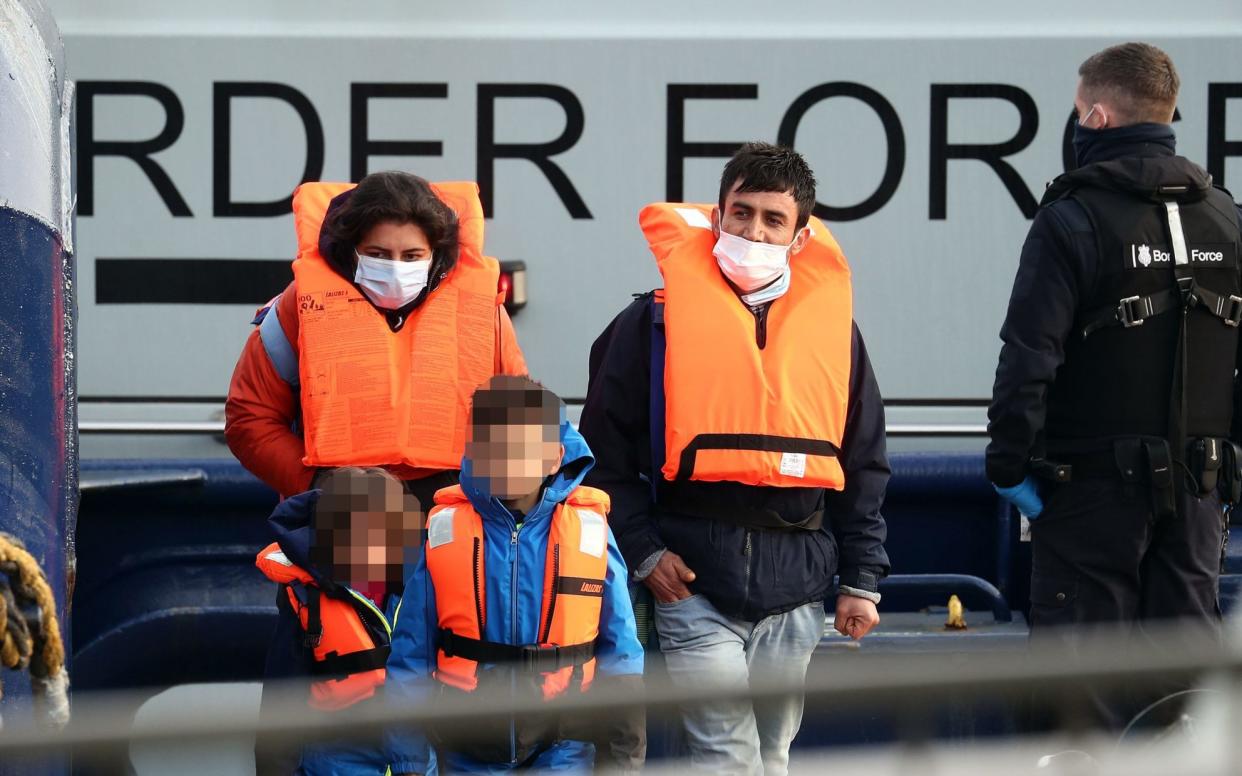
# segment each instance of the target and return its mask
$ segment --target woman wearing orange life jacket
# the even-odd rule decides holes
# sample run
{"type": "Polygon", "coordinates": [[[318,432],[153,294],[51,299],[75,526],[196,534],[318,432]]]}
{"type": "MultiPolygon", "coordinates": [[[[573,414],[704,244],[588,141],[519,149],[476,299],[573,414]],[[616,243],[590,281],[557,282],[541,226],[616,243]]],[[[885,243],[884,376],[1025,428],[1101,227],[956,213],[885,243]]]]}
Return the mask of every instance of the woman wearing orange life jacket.
{"type": "Polygon", "coordinates": [[[465,440],[468,400],[475,387],[495,374],[526,374],[526,366],[509,319],[497,296],[498,262],[483,255],[483,214],[475,183],[431,183],[406,172],[382,172],[367,176],[358,184],[306,183],[295,192],[293,206],[298,243],[293,282],[258,314],[234,373],[226,406],[226,439],[232,452],[246,468],[284,496],[309,490],[318,470],[341,466],[380,466],[397,476],[422,503],[430,505],[435,490],[456,482],[465,440]]]}

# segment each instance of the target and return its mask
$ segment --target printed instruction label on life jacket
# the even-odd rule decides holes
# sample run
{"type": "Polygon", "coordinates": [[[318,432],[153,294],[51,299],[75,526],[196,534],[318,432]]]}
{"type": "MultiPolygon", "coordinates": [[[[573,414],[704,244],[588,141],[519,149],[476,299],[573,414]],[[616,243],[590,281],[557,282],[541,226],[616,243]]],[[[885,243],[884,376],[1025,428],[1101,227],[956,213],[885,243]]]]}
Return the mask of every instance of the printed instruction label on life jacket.
{"type": "Polygon", "coordinates": [[[782,453],[779,470],[781,475],[801,478],[805,477],[806,467],[806,454],[802,453],[782,453]]]}
{"type": "Polygon", "coordinates": [[[429,548],[433,549],[452,542],[453,538],[453,517],[456,510],[452,508],[446,508],[432,516],[430,523],[428,537],[429,548]]]}
{"type": "Polygon", "coordinates": [[[580,542],[580,551],[598,558],[603,556],[607,545],[606,523],[603,515],[578,508],[577,513],[581,521],[580,542]]]}
{"type": "MultiPolygon", "coordinates": [[[[1131,243],[1123,259],[1126,267],[1132,270],[1155,269],[1170,267],[1174,264],[1173,250],[1170,246],[1145,243],[1131,243]]],[[[1187,245],[1190,265],[1205,267],[1235,267],[1237,263],[1235,246],[1229,242],[1187,245]]]]}

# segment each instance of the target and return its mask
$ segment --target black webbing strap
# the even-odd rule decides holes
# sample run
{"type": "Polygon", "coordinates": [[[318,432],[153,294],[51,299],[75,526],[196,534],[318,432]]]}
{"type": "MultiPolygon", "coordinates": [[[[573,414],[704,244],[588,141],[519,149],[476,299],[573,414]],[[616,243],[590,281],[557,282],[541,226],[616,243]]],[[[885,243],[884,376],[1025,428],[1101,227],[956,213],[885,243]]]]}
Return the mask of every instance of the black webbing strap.
{"type": "Polygon", "coordinates": [[[838,457],[841,450],[832,443],[826,440],[758,434],[735,434],[717,433],[715,434],[698,434],[686,445],[681,454],[677,476],[678,481],[690,480],[694,473],[697,454],[700,450],[761,451],[766,452],[792,453],[828,457],[838,457]]]}
{"type": "Polygon", "coordinates": [[[1121,326],[1127,328],[1141,325],[1149,318],[1181,307],[1181,294],[1172,288],[1160,292],[1145,296],[1134,296],[1121,299],[1116,307],[1102,308],[1086,315],[1081,335],[1084,339],[1099,329],[1111,326],[1121,326]]]}
{"type": "Polygon", "coordinates": [[[309,648],[317,647],[321,642],[323,631],[321,616],[320,590],[316,585],[302,586],[305,591],[307,615],[307,619],[304,636],[304,644],[309,648]]]}
{"type": "Polygon", "coordinates": [[[438,645],[447,657],[458,657],[481,663],[513,663],[533,672],[548,673],[582,665],[595,657],[595,642],[563,646],[513,645],[470,638],[454,633],[449,629],[438,629],[438,645]]]}
{"type": "Polygon", "coordinates": [[[1169,289],[1146,296],[1133,296],[1120,300],[1117,306],[1098,309],[1086,315],[1082,330],[1083,339],[1101,328],[1118,325],[1127,328],[1142,325],[1146,319],[1181,308],[1184,303],[1186,307],[1201,307],[1219,319],[1227,326],[1238,327],[1242,319],[1242,297],[1222,294],[1200,286],[1192,278],[1182,284],[1187,288],[1184,294],[1179,290],[1169,289]]]}
{"type": "Polygon", "coordinates": [[[1198,305],[1220,319],[1227,326],[1238,327],[1242,320],[1242,297],[1230,294],[1221,294],[1204,287],[1192,280],[1189,287],[1186,303],[1189,308],[1198,305]]]}
{"type": "Polygon", "coordinates": [[[312,674],[319,677],[345,678],[351,675],[385,668],[390,652],[390,646],[384,645],[341,655],[335,652],[330,652],[321,660],[316,660],[311,669],[312,674]]]}
{"type": "MultiPolygon", "coordinates": [[[[1175,463],[1185,468],[1187,439],[1186,430],[1188,414],[1189,361],[1187,357],[1189,332],[1188,315],[1193,306],[1200,303],[1203,294],[1208,291],[1197,286],[1194,269],[1189,257],[1178,202],[1171,197],[1164,202],[1174,257],[1174,269],[1178,290],[1182,293],[1184,302],[1179,328],[1170,396],[1168,423],[1168,443],[1177,456],[1171,456],[1168,491],[1162,495],[1153,488],[1154,508],[1158,516],[1177,515],[1177,500],[1174,494],[1171,467],[1175,463]]],[[[1152,460],[1153,472],[1156,463],[1152,460]]]]}

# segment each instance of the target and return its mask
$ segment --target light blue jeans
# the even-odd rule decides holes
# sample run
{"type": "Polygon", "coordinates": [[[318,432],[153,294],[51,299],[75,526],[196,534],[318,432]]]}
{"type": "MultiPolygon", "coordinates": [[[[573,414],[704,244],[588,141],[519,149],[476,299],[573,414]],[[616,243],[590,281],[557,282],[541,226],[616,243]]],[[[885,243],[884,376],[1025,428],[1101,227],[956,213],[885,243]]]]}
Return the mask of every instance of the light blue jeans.
{"type": "MultiPolygon", "coordinates": [[[[751,678],[781,682],[803,682],[812,653],[824,633],[825,621],[823,602],[816,602],[751,623],[723,616],[705,597],[694,595],[671,604],[655,603],[655,622],[661,647],[671,679],[677,687],[698,688],[708,685],[735,687],[748,685],[751,678]]],[[[753,704],[747,701],[688,706],[681,709],[693,767],[719,773],[782,776],[788,772],[789,748],[801,725],[804,701],[802,694],[779,700],[753,704]]]]}

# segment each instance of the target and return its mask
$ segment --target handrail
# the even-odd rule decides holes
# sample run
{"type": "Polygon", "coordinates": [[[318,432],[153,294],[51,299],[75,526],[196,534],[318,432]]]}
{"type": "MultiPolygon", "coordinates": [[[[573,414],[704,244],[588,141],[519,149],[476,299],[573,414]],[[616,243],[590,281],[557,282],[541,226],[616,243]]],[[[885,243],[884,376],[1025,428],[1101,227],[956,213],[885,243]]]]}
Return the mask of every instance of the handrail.
{"type": "MultiPolygon", "coordinates": [[[[80,420],[79,429],[82,434],[193,434],[216,435],[224,433],[224,421],[147,421],[125,420],[80,420]]],[[[987,435],[987,426],[983,424],[933,424],[913,424],[899,423],[886,425],[886,434],[891,437],[982,437],[987,435]]]]}

